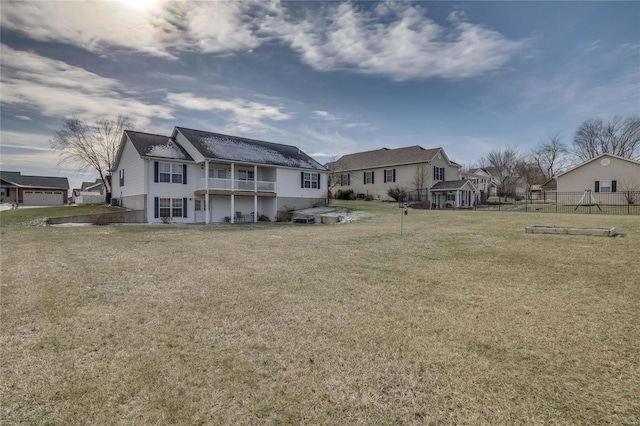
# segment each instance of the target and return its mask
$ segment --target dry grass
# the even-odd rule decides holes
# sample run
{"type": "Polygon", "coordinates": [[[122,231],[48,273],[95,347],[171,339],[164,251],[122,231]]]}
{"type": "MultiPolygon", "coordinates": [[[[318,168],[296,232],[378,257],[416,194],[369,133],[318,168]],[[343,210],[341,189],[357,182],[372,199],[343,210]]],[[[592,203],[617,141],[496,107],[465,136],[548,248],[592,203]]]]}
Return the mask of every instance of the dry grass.
{"type": "Polygon", "coordinates": [[[638,424],[640,409],[640,220],[636,217],[507,213],[410,211],[400,237],[400,210],[387,203],[348,203],[372,214],[357,222],[334,225],[291,225],[269,224],[207,227],[129,226],[72,228],[34,227],[4,229],[2,237],[2,360],[2,424],[455,424],[638,424]],[[525,225],[616,226],[623,238],[524,234],[525,225]]]}

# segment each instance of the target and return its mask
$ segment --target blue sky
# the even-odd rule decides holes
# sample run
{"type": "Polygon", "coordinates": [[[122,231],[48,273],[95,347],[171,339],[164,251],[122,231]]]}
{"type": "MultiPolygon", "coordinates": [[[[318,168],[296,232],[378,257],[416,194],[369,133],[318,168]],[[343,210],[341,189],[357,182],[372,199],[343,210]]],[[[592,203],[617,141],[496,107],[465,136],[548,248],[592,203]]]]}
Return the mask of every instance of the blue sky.
{"type": "Polygon", "coordinates": [[[418,144],[426,148],[442,146],[450,158],[464,165],[474,162],[495,147],[514,146],[527,150],[558,132],[569,144],[578,125],[589,118],[611,119],[615,115],[640,114],[640,2],[323,2],[301,1],[189,2],[153,0],[129,1],[1,1],[1,149],[0,168],[25,173],[68,177],[72,187],[95,177],[92,173],[80,174],[71,167],[58,164],[58,155],[49,149],[49,140],[65,118],[73,115],[90,121],[123,113],[135,119],[137,130],[167,135],[175,125],[295,145],[323,163],[343,154],[386,147],[391,148],[418,144]]]}

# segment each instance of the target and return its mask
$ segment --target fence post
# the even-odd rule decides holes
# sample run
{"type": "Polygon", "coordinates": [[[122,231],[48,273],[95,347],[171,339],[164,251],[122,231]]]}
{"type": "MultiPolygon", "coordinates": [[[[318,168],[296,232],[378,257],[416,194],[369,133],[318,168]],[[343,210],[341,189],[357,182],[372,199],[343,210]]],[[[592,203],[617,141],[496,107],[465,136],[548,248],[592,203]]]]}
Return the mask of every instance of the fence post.
{"type": "Polygon", "coordinates": [[[627,191],[627,214],[630,215],[630,211],[631,197],[631,191],[627,191]]]}

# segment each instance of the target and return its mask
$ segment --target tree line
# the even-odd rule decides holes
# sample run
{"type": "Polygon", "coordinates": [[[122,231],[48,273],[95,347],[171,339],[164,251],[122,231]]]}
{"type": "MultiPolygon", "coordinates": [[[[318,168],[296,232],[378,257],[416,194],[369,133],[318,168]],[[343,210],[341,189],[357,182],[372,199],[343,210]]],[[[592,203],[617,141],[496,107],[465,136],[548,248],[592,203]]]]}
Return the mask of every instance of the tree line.
{"type": "Polygon", "coordinates": [[[560,134],[558,133],[541,142],[530,151],[524,151],[516,147],[495,148],[477,162],[477,166],[484,169],[488,169],[498,182],[499,186],[499,192],[509,195],[513,193],[518,182],[524,182],[527,187],[536,184],[542,184],[572,166],[589,160],[602,154],[607,153],[626,158],[636,160],[640,160],[640,116],[632,116],[626,117],[616,116],[610,121],[605,123],[602,119],[597,118],[584,121],[575,132],[570,146],[564,143],[560,134]]]}

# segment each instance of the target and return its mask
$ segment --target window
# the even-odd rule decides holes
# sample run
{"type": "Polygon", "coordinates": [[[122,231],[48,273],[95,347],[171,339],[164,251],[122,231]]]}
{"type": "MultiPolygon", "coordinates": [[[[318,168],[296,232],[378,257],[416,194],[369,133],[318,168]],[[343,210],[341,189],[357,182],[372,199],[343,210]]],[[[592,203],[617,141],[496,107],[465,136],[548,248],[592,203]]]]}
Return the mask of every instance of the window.
{"type": "Polygon", "coordinates": [[[238,173],[238,179],[241,180],[246,180],[253,181],[254,179],[254,171],[243,170],[239,170],[238,173]]]}
{"type": "Polygon", "coordinates": [[[364,183],[367,184],[373,184],[374,182],[374,171],[364,172],[364,183]]]}
{"type": "Polygon", "coordinates": [[[384,170],[384,182],[395,182],[396,180],[396,173],[395,169],[386,169],[388,170],[384,170]]]}
{"type": "Polygon", "coordinates": [[[186,198],[161,198],[155,197],[156,209],[156,213],[155,217],[163,218],[166,217],[170,217],[174,218],[181,217],[186,217],[186,198]]]}
{"type": "Polygon", "coordinates": [[[209,168],[209,178],[213,178],[224,179],[226,178],[226,169],[222,168],[223,169],[215,169],[211,168],[210,170],[209,168]]]}
{"type": "Polygon", "coordinates": [[[603,180],[601,181],[596,181],[595,184],[595,192],[617,192],[617,181],[615,180],[603,180]]]}
{"type": "Polygon", "coordinates": [[[164,183],[183,183],[183,176],[186,172],[186,168],[183,164],[162,163],[158,163],[158,170],[157,177],[156,181],[164,183]]]}
{"type": "Polygon", "coordinates": [[[202,200],[200,199],[195,199],[195,206],[194,204],[195,211],[202,211],[202,200]]]}
{"type": "Polygon", "coordinates": [[[171,216],[174,217],[183,217],[183,200],[178,198],[174,199],[171,199],[172,203],[172,207],[171,216]]]}
{"type": "Polygon", "coordinates": [[[124,186],[124,169],[121,169],[119,172],[119,186],[124,186]]]}
{"type": "Polygon", "coordinates": [[[446,201],[454,201],[455,203],[456,195],[455,193],[454,193],[450,193],[446,194],[446,201]]]}
{"type": "Polygon", "coordinates": [[[314,173],[302,172],[302,183],[301,187],[304,188],[308,188],[319,189],[320,187],[320,174],[318,173],[314,173]]]}
{"type": "Polygon", "coordinates": [[[161,218],[166,217],[171,217],[171,199],[169,198],[160,198],[159,201],[159,215],[161,218]]]}
{"type": "Polygon", "coordinates": [[[349,186],[350,184],[350,174],[342,174],[341,177],[341,186],[349,186]]]}
{"type": "Polygon", "coordinates": [[[434,180],[444,181],[445,173],[444,167],[440,167],[434,166],[434,180]]]}
{"type": "Polygon", "coordinates": [[[4,188],[0,188],[0,196],[2,196],[9,195],[5,193],[5,189],[4,188]]]}

